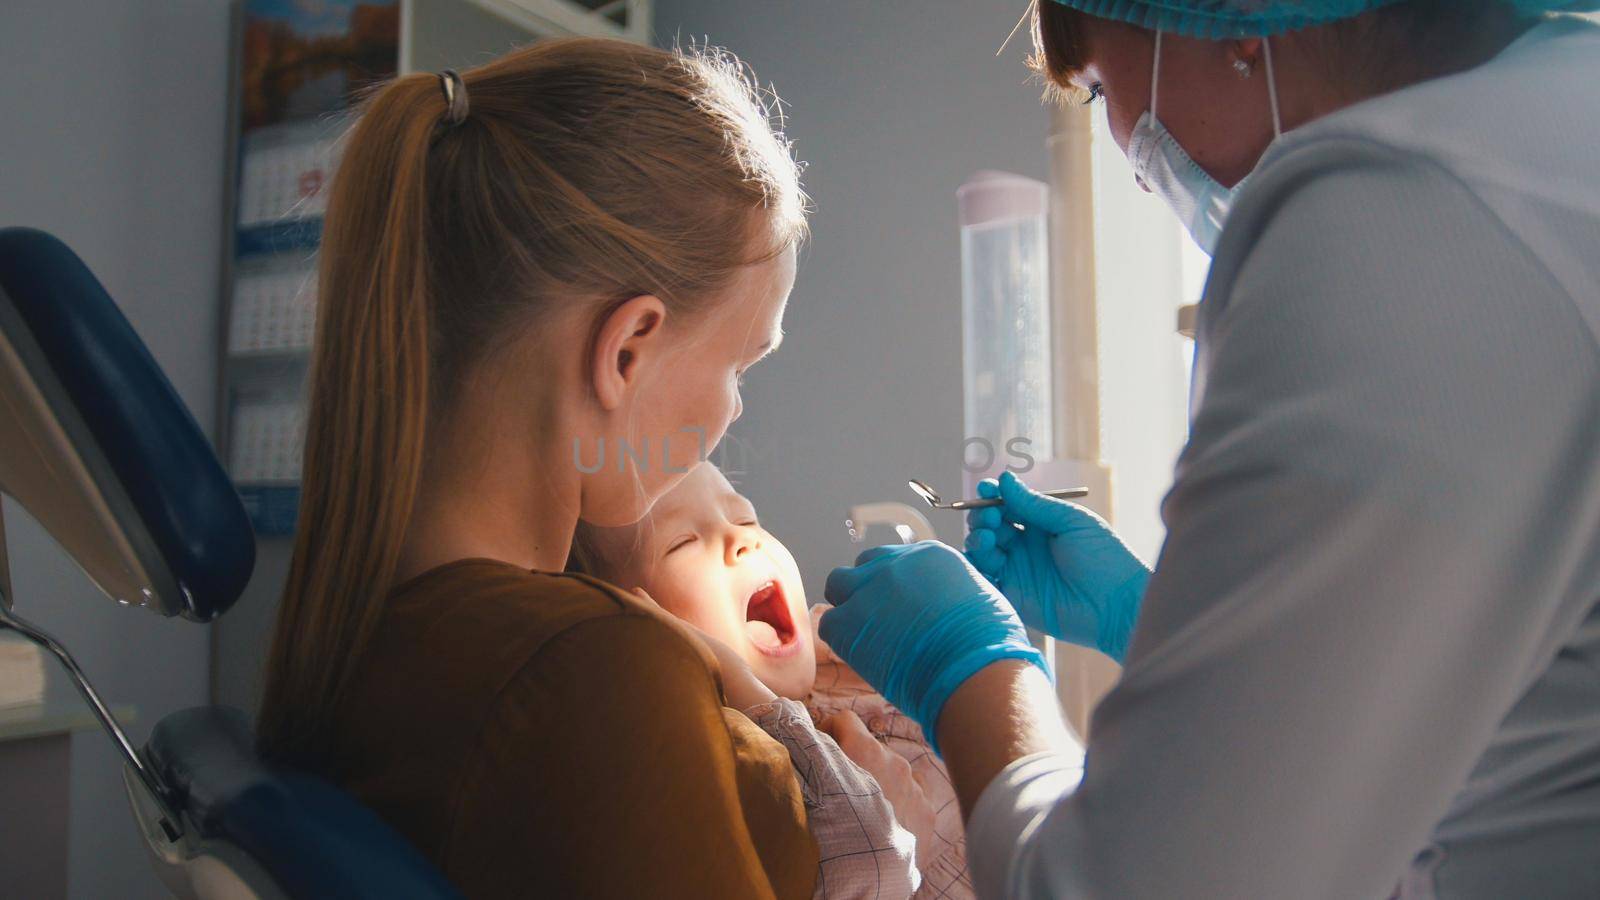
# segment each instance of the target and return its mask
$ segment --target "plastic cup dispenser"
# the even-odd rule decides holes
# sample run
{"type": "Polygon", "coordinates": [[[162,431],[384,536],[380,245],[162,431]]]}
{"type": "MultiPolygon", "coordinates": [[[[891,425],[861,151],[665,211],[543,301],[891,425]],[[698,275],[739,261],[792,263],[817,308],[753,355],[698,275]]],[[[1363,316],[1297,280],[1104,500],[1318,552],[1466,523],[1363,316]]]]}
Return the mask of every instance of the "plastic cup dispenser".
{"type": "Polygon", "coordinates": [[[995,475],[1009,466],[1019,470],[1054,456],[1048,237],[1049,188],[1045,183],[1006,172],[980,171],[957,189],[961,241],[963,332],[965,488],[970,492],[978,479],[995,475]]]}

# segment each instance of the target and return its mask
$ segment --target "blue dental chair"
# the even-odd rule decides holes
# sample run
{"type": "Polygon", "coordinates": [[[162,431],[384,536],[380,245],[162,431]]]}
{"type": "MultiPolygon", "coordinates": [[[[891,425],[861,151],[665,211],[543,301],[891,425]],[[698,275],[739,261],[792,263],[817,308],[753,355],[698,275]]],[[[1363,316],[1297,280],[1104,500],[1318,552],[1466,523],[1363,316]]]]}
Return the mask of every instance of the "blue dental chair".
{"type": "MultiPolygon", "coordinates": [[[[27,509],[108,597],[124,604],[205,624],[226,612],[242,592],[255,564],[254,536],[237,494],[201,431],[147,350],[94,276],[65,244],[37,229],[0,228],[0,490],[27,509]]],[[[460,896],[418,852],[368,810],[325,781],[266,765],[257,758],[248,718],[236,708],[204,707],[180,711],[159,721],[142,751],[135,748],[65,647],[14,613],[0,521],[0,630],[11,629],[45,648],[59,660],[121,754],[131,806],[162,880],[177,896],[189,898],[451,898],[460,896]]]]}

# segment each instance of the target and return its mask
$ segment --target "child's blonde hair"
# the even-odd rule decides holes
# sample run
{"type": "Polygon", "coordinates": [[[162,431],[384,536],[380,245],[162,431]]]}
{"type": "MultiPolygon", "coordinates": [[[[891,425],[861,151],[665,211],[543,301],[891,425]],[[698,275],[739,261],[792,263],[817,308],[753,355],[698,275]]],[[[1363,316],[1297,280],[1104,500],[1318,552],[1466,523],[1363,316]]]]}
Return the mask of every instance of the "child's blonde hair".
{"type": "Polygon", "coordinates": [[[425,435],[463,374],[556,309],[582,305],[595,329],[619,303],[651,293],[681,316],[706,310],[742,267],[778,256],[805,235],[805,200],[788,144],[774,124],[774,111],[736,59],[720,50],[667,51],[609,39],[544,40],[462,73],[467,114],[453,122],[439,76],[414,73],[389,82],[367,97],[347,138],[326,214],[298,534],[269,659],[259,728],[264,752],[316,769],[325,754],[331,714],[374,628],[392,581],[421,476],[425,435]]]}

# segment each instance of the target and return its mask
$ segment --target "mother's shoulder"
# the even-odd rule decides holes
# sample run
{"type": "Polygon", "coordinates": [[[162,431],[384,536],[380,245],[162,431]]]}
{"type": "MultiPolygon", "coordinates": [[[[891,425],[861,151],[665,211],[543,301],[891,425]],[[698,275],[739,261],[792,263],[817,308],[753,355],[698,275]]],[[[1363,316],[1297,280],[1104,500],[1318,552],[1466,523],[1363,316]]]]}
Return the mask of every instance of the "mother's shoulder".
{"type": "Polygon", "coordinates": [[[410,809],[431,791],[442,808],[454,809],[461,778],[489,749],[519,758],[529,773],[537,771],[536,754],[555,746],[550,737],[558,732],[586,747],[597,746],[593,737],[573,737],[574,726],[618,716],[639,728],[649,712],[659,724],[669,711],[720,706],[714,657],[683,627],[656,608],[610,584],[582,576],[528,570],[490,560],[463,560],[430,570],[388,593],[374,632],[356,662],[351,684],[340,700],[336,745],[347,768],[346,785],[381,807],[383,796],[410,809]]]}
{"type": "Polygon", "coordinates": [[[469,689],[468,681],[490,689],[515,676],[554,642],[595,644],[595,666],[615,666],[615,648],[609,645],[619,635],[629,635],[630,652],[646,651],[699,660],[709,674],[717,672],[714,658],[681,624],[648,602],[607,582],[581,574],[534,571],[497,561],[473,559],[446,564],[409,580],[392,591],[370,650],[380,666],[407,660],[407,668],[431,670],[430,677],[456,682],[458,688],[469,689]]]}

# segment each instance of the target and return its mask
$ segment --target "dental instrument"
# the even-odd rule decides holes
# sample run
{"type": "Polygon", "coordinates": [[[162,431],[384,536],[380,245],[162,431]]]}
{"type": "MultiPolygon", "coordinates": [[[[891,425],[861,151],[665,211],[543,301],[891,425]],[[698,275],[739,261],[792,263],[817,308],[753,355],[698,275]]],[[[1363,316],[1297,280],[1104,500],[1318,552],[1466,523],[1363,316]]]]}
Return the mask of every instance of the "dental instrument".
{"type": "MultiPolygon", "coordinates": [[[[944,503],[939,493],[924,481],[913,478],[908,481],[909,487],[933,509],[962,510],[978,509],[1005,505],[1001,497],[967,499],[944,503]]],[[[1083,498],[1089,494],[1088,488],[1076,487],[1042,492],[1046,496],[1059,499],[1083,498]]]]}

